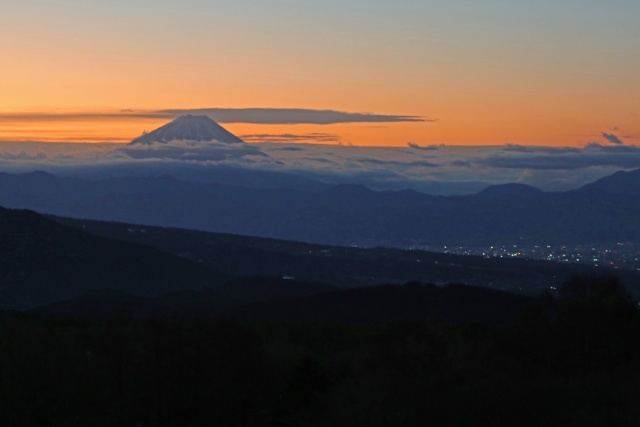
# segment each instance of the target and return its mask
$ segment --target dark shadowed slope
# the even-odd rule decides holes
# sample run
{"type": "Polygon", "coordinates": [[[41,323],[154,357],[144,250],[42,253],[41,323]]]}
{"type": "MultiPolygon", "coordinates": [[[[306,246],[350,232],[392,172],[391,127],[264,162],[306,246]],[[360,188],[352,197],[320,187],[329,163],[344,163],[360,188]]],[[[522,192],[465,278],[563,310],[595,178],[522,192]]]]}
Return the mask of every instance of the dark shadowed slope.
{"type": "Polygon", "coordinates": [[[125,291],[137,295],[152,295],[169,290],[211,287],[220,283],[226,276],[187,260],[155,249],[131,243],[109,240],[88,234],[80,230],[59,224],[31,211],[0,209],[0,308],[22,309],[79,295],[92,289],[109,288],[125,291]]]}
{"type": "MultiPolygon", "coordinates": [[[[301,281],[318,281],[344,287],[353,287],[391,283],[404,283],[413,280],[436,283],[465,283],[532,295],[536,295],[552,286],[558,286],[565,279],[573,275],[596,275],[605,274],[611,270],[580,264],[560,263],[513,258],[488,258],[386,248],[360,248],[317,245],[298,242],[176,229],[64,218],[53,218],[64,224],[80,228],[88,232],[112,239],[119,239],[148,245],[183,256],[233,276],[245,275],[295,278],[301,281]]],[[[640,295],[640,272],[628,270],[615,270],[635,295],[640,295]]]]}
{"type": "Polygon", "coordinates": [[[443,287],[427,284],[410,283],[406,285],[380,286],[330,292],[299,299],[261,302],[244,307],[239,307],[230,312],[238,316],[257,319],[352,322],[417,321],[435,320],[453,322],[483,322],[499,324],[514,322],[531,303],[532,298],[505,292],[462,285],[450,285],[443,287]]]}
{"type": "Polygon", "coordinates": [[[216,141],[230,143],[243,143],[243,141],[225,129],[207,116],[203,115],[186,115],[180,117],[169,123],[149,133],[143,135],[133,140],[130,144],[141,144],[166,143],[172,141],[216,141]]]}
{"type": "Polygon", "coordinates": [[[527,307],[533,302],[532,298],[506,292],[461,285],[450,285],[443,287],[427,284],[412,283],[404,285],[391,285],[342,290],[308,284],[292,282],[291,286],[299,286],[301,290],[297,296],[273,293],[274,288],[283,287],[272,280],[240,279],[233,282],[233,287],[246,292],[253,298],[227,299],[222,303],[219,296],[206,291],[163,294],[153,297],[137,297],[118,291],[97,291],[75,298],[41,307],[37,311],[41,313],[93,317],[107,317],[120,312],[127,312],[135,316],[174,317],[186,318],[227,316],[248,319],[291,321],[369,322],[410,321],[484,322],[496,324],[504,324],[516,321],[527,307]],[[258,284],[269,292],[263,295],[251,294],[258,284]]]}

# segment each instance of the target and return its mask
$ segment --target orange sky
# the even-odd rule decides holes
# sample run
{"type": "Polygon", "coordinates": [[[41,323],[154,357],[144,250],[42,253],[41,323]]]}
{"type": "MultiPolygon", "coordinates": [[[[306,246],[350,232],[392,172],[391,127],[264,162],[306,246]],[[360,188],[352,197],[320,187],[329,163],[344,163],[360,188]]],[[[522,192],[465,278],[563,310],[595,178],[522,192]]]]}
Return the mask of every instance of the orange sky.
{"type": "Polygon", "coordinates": [[[640,49],[640,2],[631,1],[568,0],[561,5],[545,0],[532,4],[502,0],[489,0],[481,5],[462,0],[424,2],[409,0],[401,5],[373,0],[365,10],[356,0],[313,2],[274,1],[268,5],[246,0],[223,5],[193,0],[182,2],[142,1],[134,5],[123,0],[92,2],[27,0],[3,6],[0,24],[0,140],[85,141],[127,141],[169,121],[165,118],[135,118],[117,113],[125,109],[143,110],[213,108],[299,108],[381,114],[419,116],[435,121],[399,123],[359,123],[328,125],[260,125],[248,123],[222,123],[235,134],[330,134],[344,144],[366,145],[447,144],[488,144],[577,145],[602,140],[602,132],[613,133],[628,144],[640,143],[640,49]],[[73,115],[86,112],[115,113],[112,117],[87,120],[73,115]],[[65,120],[54,120],[46,114],[70,113],[65,120]],[[35,111],[41,118],[24,118],[35,111]]]}

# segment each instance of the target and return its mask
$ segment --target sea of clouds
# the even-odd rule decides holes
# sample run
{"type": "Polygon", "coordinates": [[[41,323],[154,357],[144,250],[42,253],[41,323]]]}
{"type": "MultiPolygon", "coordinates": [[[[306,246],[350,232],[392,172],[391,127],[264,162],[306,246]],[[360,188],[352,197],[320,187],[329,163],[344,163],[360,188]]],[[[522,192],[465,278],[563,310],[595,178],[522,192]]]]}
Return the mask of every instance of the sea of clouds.
{"type": "Polygon", "coordinates": [[[266,142],[245,144],[231,144],[204,142],[175,141],[169,144],[157,144],[146,146],[106,143],[99,144],[75,143],[0,142],[0,172],[17,173],[41,170],[60,175],[73,176],[161,175],[170,174],[173,170],[198,167],[202,170],[219,166],[291,173],[327,183],[361,183],[375,189],[399,189],[408,188],[434,194],[461,194],[477,192],[488,185],[511,182],[527,184],[549,191],[567,190],[578,187],[619,170],[640,169],[640,146],[592,143],[581,147],[554,147],[513,145],[489,146],[458,146],[440,145],[426,146],[410,143],[403,147],[364,147],[340,145],[266,142]]]}

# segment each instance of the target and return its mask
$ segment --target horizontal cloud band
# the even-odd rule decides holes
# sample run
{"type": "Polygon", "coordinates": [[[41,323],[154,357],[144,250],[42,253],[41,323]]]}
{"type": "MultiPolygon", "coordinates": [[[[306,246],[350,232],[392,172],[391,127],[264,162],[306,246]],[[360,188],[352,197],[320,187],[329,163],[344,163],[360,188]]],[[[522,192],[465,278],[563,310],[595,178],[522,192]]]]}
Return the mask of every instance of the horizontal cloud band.
{"type": "Polygon", "coordinates": [[[379,123],[402,122],[433,122],[433,119],[418,116],[396,115],[387,115],[367,113],[357,113],[328,110],[320,110],[289,108],[242,108],[238,109],[220,108],[205,108],[201,109],[133,110],[123,110],[107,112],[67,112],[63,113],[29,112],[0,113],[0,122],[55,122],[136,119],[146,118],[153,119],[165,119],[170,120],[176,117],[187,114],[198,114],[207,115],[216,121],[222,123],[280,124],[315,124],[322,125],[346,123],[379,123]]]}
{"type": "Polygon", "coordinates": [[[385,115],[366,113],[354,113],[329,110],[296,109],[262,108],[227,109],[219,108],[209,108],[207,109],[183,110],[164,110],[159,112],[175,115],[190,114],[202,114],[210,116],[215,120],[222,123],[281,124],[321,124],[358,123],[417,122],[434,121],[423,117],[400,115],[385,115]]]}

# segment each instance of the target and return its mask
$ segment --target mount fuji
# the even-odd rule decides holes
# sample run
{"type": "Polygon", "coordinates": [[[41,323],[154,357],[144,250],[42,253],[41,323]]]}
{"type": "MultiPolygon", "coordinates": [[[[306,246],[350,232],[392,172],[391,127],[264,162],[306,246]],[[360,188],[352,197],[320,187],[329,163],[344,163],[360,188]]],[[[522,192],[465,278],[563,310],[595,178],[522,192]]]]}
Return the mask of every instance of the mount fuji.
{"type": "Polygon", "coordinates": [[[145,134],[133,140],[129,145],[151,145],[155,143],[165,144],[174,141],[190,141],[203,142],[214,141],[226,143],[243,143],[244,141],[225,129],[207,116],[203,115],[185,115],[179,117],[171,122],[151,132],[145,134]]]}
{"type": "Polygon", "coordinates": [[[228,131],[205,115],[184,115],[149,133],[146,133],[114,151],[117,156],[124,156],[136,162],[136,169],[141,166],[140,160],[148,160],[152,162],[163,161],[162,166],[166,174],[173,161],[173,166],[218,165],[226,164],[235,167],[250,166],[266,163],[272,164],[276,162],[254,144],[248,144],[228,131]]]}

